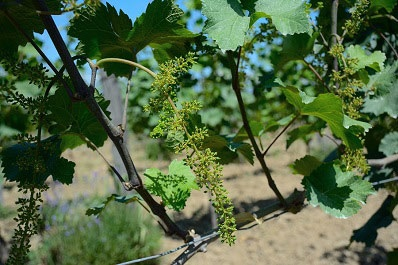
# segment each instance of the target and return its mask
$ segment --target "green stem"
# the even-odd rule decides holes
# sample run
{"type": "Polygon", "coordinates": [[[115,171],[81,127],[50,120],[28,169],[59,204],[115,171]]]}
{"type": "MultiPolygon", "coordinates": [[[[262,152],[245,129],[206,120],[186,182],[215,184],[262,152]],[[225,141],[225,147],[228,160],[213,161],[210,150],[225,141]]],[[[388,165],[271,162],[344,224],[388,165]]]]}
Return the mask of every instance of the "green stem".
{"type": "Polygon", "coordinates": [[[386,17],[387,18],[395,22],[398,22],[398,19],[392,15],[388,14],[378,14],[380,15],[376,15],[369,17],[369,19],[382,18],[386,17]]]}
{"type": "Polygon", "coordinates": [[[133,61],[128,60],[119,58],[105,58],[100,60],[96,62],[97,66],[98,66],[104,63],[119,63],[126,64],[131,66],[136,67],[146,72],[154,78],[156,78],[157,75],[154,72],[142,65],[133,61]]]}
{"type": "Polygon", "coordinates": [[[328,87],[323,79],[320,75],[312,65],[313,64],[311,64],[304,59],[303,60],[304,62],[308,67],[315,75],[317,78],[322,84],[326,89],[329,93],[330,91],[329,87],[328,87]]]}
{"type": "Polygon", "coordinates": [[[262,153],[262,156],[265,157],[265,156],[273,145],[280,137],[293,123],[298,117],[299,116],[295,116],[282,130],[273,140],[269,145],[266,150],[262,153]]]}

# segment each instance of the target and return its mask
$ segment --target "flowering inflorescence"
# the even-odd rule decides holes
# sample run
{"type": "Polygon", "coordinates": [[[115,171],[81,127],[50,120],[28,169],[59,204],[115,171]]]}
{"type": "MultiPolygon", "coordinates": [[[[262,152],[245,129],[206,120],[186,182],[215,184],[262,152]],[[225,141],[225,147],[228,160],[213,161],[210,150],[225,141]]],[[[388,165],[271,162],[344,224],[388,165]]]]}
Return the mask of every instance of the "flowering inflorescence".
{"type": "Polygon", "coordinates": [[[11,247],[8,262],[7,264],[25,264],[29,261],[28,256],[31,247],[30,238],[37,233],[40,225],[41,224],[40,207],[43,202],[42,197],[43,192],[49,188],[45,185],[38,187],[29,183],[29,185],[19,185],[19,192],[23,193],[26,197],[19,198],[16,202],[18,206],[18,215],[13,219],[18,223],[12,240],[13,243],[11,247]]]}
{"type": "MultiPolygon", "coordinates": [[[[337,44],[332,46],[329,53],[338,60],[340,68],[339,70],[333,70],[331,76],[331,81],[336,84],[338,84],[336,88],[336,94],[341,98],[344,112],[352,119],[358,119],[362,117],[360,110],[362,108],[364,101],[361,95],[364,85],[363,81],[358,78],[358,58],[349,58],[344,54],[345,50],[343,45],[337,44]]],[[[366,174],[370,170],[362,149],[350,149],[346,148],[342,156],[343,163],[346,165],[347,170],[356,171],[361,174],[366,174]]],[[[348,34],[352,35],[357,33],[362,22],[363,22],[363,18],[357,21],[354,19],[364,15],[369,5],[369,0],[359,0],[356,4],[352,13],[352,20],[348,20],[345,25],[345,29],[348,34]]]]}
{"type": "Polygon", "coordinates": [[[354,7],[352,8],[351,15],[351,19],[347,20],[344,25],[343,29],[345,29],[349,36],[353,36],[357,34],[364,23],[365,17],[370,5],[370,1],[368,0],[357,0],[354,7]]]}
{"type": "Polygon", "coordinates": [[[155,95],[144,108],[146,112],[159,113],[159,121],[157,126],[153,130],[150,135],[155,138],[167,136],[166,142],[172,147],[175,153],[183,153],[187,154],[186,163],[196,175],[198,186],[207,188],[211,195],[211,200],[218,215],[218,220],[220,224],[219,229],[222,240],[231,245],[235,240],[233,233],[236,229],[235,220],[233,216],[233,206],[227,191],[223,185],[222,179],[222,167],[218,162],[218,158],[215,153],[209,149],[202,148],[202,144],[204,140],[208,135],[208,131],[202,123],[197,113],[201,108],[201,104],[195,100],[179,103],[177,96],[179,89],[179,79],[186,74],[194,62],[193,54],[188,54],[187,58],[179,58],[167,62],[161,65],[159,74],[157,74],[151,88],[151,90],[155,95]]]}

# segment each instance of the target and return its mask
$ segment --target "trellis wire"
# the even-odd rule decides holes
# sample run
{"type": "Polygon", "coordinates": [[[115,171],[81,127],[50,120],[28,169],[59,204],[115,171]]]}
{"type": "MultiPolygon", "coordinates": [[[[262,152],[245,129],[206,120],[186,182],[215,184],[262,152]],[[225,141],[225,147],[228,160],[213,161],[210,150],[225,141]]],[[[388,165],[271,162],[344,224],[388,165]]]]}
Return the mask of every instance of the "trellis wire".
{"type": "Polygon", "coordinates": [[[118,265],[127,265],[136,263],[153,259],[168,255],[178,251],[179,250],[189,246],[192,245],[196,244],[200,242],[205,241],[211,238],[218,236],[219,233],[218,232],[214,232],[210,234],[202,237],[198,237],[198,238],[191,241],[178,247],[161,253],[156,255],[150,256],[129,261],[117,264],[118,265]]]}

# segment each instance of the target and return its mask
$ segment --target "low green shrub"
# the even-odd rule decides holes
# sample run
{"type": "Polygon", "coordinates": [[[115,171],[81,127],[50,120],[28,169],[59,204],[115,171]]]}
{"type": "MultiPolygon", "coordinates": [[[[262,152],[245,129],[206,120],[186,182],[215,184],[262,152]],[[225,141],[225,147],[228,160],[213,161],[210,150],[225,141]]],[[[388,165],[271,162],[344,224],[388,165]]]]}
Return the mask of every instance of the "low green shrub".
{"type": "MultiPolygon", "coordinates": [[[[139,207],[132,207],[114,202],[109,204],[99,217],[89,216],[85,215],[85,211],[88,207],[88,203],[81,200],[75,201],[60,205],[45,205],[43,215],[42,238],[37,249],[30,253],[30,264],[61,265],[88,264],[92,265],[101,264],[114,264],[152,255],[158,250],[160,241],[161,233],[150,217],[139,207]]],[[[157,264],[156,260],[139,264],[157,264]]]]}

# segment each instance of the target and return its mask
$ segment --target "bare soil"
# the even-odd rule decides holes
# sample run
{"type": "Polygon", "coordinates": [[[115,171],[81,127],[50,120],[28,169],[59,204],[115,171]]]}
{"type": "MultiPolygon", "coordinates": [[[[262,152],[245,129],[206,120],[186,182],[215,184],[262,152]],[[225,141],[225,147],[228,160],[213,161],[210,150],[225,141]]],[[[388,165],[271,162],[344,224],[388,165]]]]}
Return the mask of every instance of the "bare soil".
{"type": "MultiPolygon", "coordinates": [[[[207,246],[207,251],[196,255],[187,263],[192,265],[215,264],[228,264],[232,265],[253,264],[287,265],[314,264],[386,264],[386,252],[398,247],[398,225],[396,221],[387,228],[379,230],[376,246],[367,249],[363,244],[354,243],[347,249],[353,231],[362,226],[379,207],[387,195],[387,192],[381,192],[369,197],[367,203],[359,213],[353,217],[346,219],[336,219],[311,206],[306,207],[296,215],[288,213],[269,219],[261,224],[255,223],[249,229],[238,231],[236,244],[231,247],[218,241],[214,242],[207,246]]],[[[225,177],[224,182],[229,191],[238,212],[253,212],[272,203],[275,199],[258,164],[253,166],[247,163],[237,163],[225,167],[224,172],[225,177]]],[[[67,154],[68,158],[77,162],[75,183],[69,186],[57,186],[55,190],[50,191],[46,194],[47,198],[56,196],[66,200],[84,194],[107,194],[114,189],[114,182],[110,176],[106,167],[100,157],[91,151],[81,148],[67,154]]],[[[288,166],[296,159],[302,157],[305,149],[303,145],[296,143],[287,152],[281,143],[269,155],[267,161],[277,185],[285,197],[291,194],[295,188],[301,189],[301,177],[293,174],[288,166]]],[[[193,229],[198,233],[205,233],[211,229],[208,196],[200,191],[195,191],[187,203],[186,209],[181,213],[171,213],[174,219],[184,228],[193,229]]],[[[144,147],[142,142],[133,142],[130,149],[135,151],[132,155],[138,169],[141,174],[149,167],[167,168],[167,163],[162,161],[147,161],[143,152],[144,147]]],[[[183,244],[181,240],[165,237],[160,252],[174,248],[183,244]]],[[[6,205],[13,205],[16,197],[16,190],[14,188],[3,193],[3,198],[6,205]]],[[[13,228],[11,220],[6,224],[3,220],[0,224],[0,234],[9,236],[13,228]]],[[[182,250],[160,259],[160,264],[168,264],[180,254],[182,250]]],[[[107,157],[111,157],[110,144],[101,149],[107,157]]],[[[398,216],[397,209],[393,215],[398,216]]]]}

